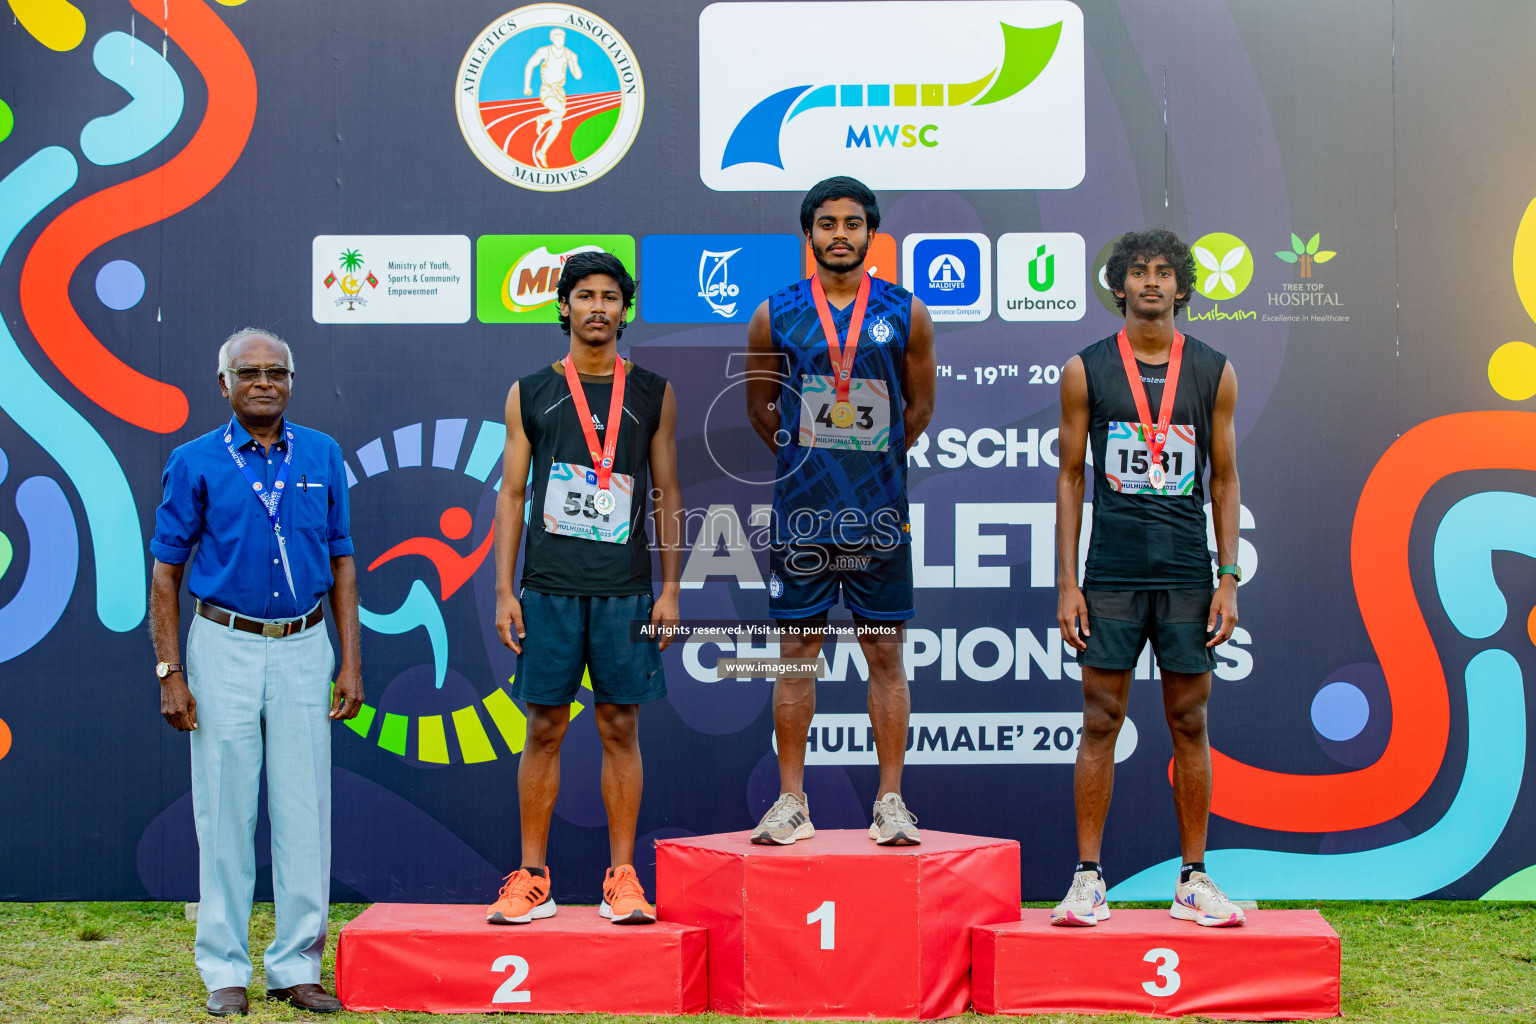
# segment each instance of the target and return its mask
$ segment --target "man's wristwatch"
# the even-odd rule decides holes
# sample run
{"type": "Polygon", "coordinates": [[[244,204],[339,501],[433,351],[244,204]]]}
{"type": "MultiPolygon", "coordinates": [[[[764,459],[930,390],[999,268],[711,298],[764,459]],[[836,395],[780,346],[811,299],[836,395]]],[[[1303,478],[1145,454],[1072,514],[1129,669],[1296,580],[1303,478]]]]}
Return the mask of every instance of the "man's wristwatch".
{"type": "Polygon", "coordinates": [[[1220,566],[1217,571],[1217,582],[1220,583],[1220,577],[1224,575],[1232,575],[1239,584],[1242,579],[1242,572],[1240,566],[1235,563],[1230,565],[1220,566]]]}
{"type": "Polygon", "coordinates": [[[156,675],[162,680],[166,679],[171,673],[183,671],[183,666],[178,663],[169,663],[161,661],[157,663],[155,670],[156,675]]]}

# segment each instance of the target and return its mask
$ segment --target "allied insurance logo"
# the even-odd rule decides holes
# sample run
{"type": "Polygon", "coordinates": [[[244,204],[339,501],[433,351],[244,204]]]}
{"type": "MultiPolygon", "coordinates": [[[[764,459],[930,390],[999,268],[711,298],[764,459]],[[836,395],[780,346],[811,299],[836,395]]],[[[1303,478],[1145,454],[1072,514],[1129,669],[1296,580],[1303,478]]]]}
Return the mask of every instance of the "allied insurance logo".
{"type": "Polygon", "coordinates": [[[914,296],[924,302],[934,322],[981,321],[991,315],[991,257],[990,241],[984,234],[961,234],[908,234],[903,240],[903,281],[914,296]]]}
{"type": "Polygon", "coordinates": [[[644,104],[643,78],[628,42],[605,20],[574,6],[549,3],[517,8],[488,25],[467,51],[457,78],[456,109],[462,134],[477,158],[490,170],[513,184],[539,191],[561,191],[579,187],[603,175],[624,157],[639,130],[644,104]]]}
{"type": "MultiPolygon", "coordinates": [[[[579,252],[607,252],[615,256],[634,274],[636,249],[633,236],[623,235],[483,235],[476,239],[476,317],[482,323],[557,323],[556,288],[566,259],[579,252]]],[[[631,322],[635,318],[639,300],[629,314],[631,322]]]]}
{"type": "Polygon", "coordinates": [[[1076,187],[1085,175],[1082,12],[1067,0],[1003,0],[999,2],[917,0],[883,3],[873,18],[868,4],[845,2],[753,2],[712,4],[700,14],[700,175],[706,186],[720,191],[802,190],[836,170],[857,177],[876,189],[1060,189],[1076,187]],[[842,49],[834,60],[806,42],[806,25],[856,26],[860,45],[842,49]]]}

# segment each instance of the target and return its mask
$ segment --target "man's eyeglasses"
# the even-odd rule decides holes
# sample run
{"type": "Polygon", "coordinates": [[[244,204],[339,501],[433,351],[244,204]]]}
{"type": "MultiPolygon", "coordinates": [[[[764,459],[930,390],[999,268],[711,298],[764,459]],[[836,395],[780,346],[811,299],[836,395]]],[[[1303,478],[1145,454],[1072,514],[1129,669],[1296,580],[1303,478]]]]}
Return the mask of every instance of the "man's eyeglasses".
{"type": "Polygon", "coordinates": [[[289,383],[292,377],[292,373],[287,367],[280,367],[240,366],[233,368],[234,375],[241,383],[253,383],[264,377],[268,381],[273,384],[282,385],[289,383]]]}

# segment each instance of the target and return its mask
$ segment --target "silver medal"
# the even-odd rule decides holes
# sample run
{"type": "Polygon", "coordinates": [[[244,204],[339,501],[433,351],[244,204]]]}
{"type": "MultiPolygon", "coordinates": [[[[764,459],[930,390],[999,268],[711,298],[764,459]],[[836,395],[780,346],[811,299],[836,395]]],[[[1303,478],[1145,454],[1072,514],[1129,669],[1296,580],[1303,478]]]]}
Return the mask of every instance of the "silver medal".
{"type": "Polygon", "coordinates": [[[1155,490],[1163,490],[1165,483],[1165,473],[1161,465],[1154,463],[1150,469],[1148,477],[1151,488],[1155,490]]]}
{"type": "Polygon", "coordinates": [[[610,515],[616,508],[616,499],[610,489],[602,489],[597,492],[594,498],[594,506],[597,512],[602,515],[610,515]]]}

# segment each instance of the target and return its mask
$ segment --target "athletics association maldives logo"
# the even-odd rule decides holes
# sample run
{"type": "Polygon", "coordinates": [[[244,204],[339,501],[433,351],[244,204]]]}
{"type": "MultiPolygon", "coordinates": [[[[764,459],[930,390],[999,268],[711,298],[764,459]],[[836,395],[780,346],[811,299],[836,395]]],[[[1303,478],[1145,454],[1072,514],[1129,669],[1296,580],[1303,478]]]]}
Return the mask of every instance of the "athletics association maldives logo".
{"type": "Polygon", "coordinates": [[[582,9],[564,4],[536,4],[512,10],[486,27],[467,52],[458,73],[456,107],[461,131],[476,157],[490,170],[513,184],[539,191],[562,191],[582,186],[606,173],[624,157],[638,132],[645,102],[642,75],[629,44],[608,22],[582,9]]]}
{"type": "Polygon", "coordinates": [[[916,2],[884,3],[876,19],[860,3],[713,3],[700,14],[700,173],[705,184],[716,190],[798,190],[819,180],[833,164],[877,187],[915,189],[1072,188],[1083,179],[1084,161],[1083,31],[1081,10],[1065,0],[916,2]],[[857,24],[862,42],[829,65],[825,55],[804,44],[807,24],[857,24]]]}

